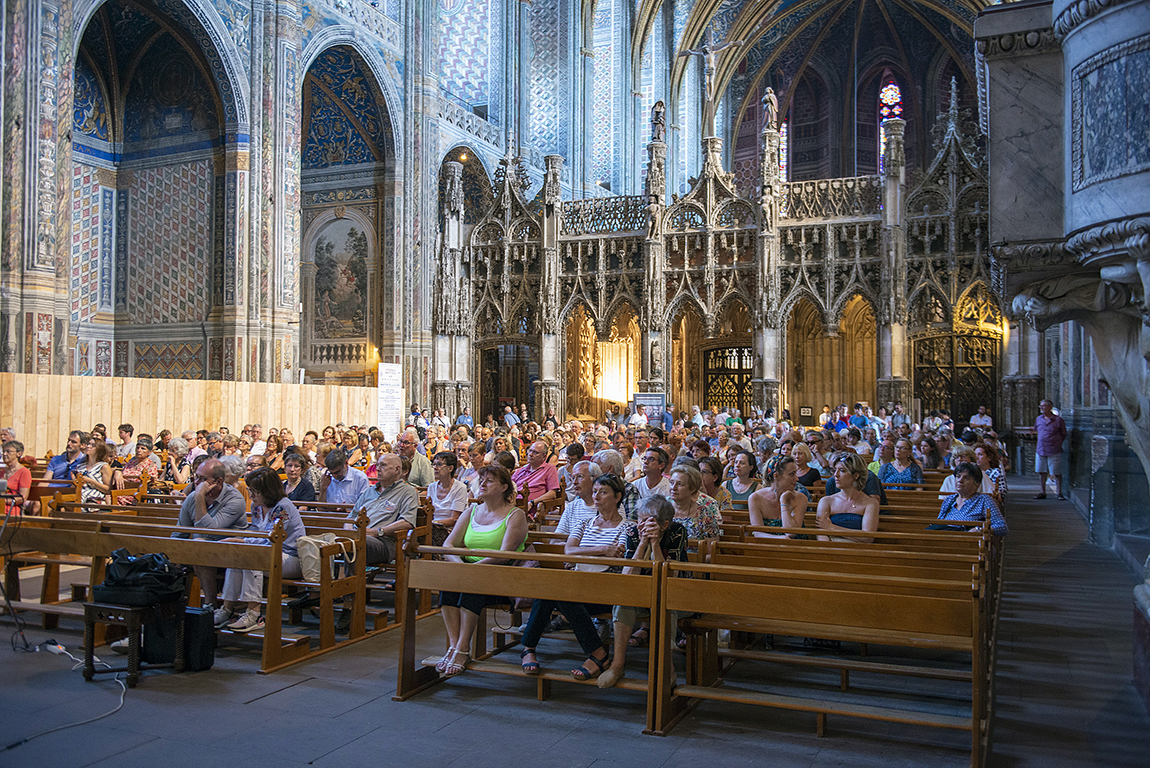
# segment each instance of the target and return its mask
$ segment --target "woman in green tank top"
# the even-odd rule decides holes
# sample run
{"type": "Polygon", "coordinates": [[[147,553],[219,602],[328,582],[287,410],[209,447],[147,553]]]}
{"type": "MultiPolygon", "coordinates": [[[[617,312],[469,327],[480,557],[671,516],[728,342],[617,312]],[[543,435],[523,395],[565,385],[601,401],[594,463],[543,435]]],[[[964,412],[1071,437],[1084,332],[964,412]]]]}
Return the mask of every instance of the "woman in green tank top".
{"type": "MultiPolygon", "coordinates": [[[[443,546],[479,550],[524,551],[528,525],[524,511],[511,503],[516,490],[509,471],[496,463],[478,470],[480,502],[463,511],[443,546]]],[[[506,596],[448,592],[440,592],[440,605],[448,640],[448,650],[437,664],[436,669],[449,677],[464,671],[476,629],[479,615],[488,605],[507,602],[506,596]]],[[[499,558],[444,555],[445,560],[478,564],[500,564],[508,561],[499,558]]]]}

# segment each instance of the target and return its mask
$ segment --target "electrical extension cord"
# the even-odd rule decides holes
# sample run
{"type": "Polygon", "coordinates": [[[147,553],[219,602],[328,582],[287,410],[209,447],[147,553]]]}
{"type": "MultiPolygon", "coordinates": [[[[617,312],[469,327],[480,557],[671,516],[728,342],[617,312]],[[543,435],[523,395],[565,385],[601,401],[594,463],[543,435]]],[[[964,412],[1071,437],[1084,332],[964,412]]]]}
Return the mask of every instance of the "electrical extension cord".
{"type": "MultiPolygon", "coordinates": [[[[114,679],[121,687],[121,693],[118,705],[114,709],[90,719],[57,727],[36,733],[0,748],[0,752],[4,752],[20,746],[36,738],[52,733],[70,728],[95,722],[116,713],[123,707],[127,689],[126,682],[117,675],[114,679]]],[[[43,644],[47,651],[55,655],[65,655],[77,663],[70,669],[73,671],[83,666],[83,661],[70,654],[64,646],[51,639],[43,644]]],[[[110,665],[93,656],[93,662],[111,669],[110,665]]]]}

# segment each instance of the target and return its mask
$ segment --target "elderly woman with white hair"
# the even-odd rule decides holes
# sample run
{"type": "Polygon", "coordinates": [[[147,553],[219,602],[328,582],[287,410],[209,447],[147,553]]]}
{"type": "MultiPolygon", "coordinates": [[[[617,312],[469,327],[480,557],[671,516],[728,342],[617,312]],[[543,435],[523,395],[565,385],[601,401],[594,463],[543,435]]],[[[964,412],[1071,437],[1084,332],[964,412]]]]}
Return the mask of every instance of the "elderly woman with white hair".
{"type": "MultiPolygon", "coordinates": [[[[623,456],[619,451],[612,449],[603,449],[593,452],[592,461],[597,464],[604,474],[613,474],[622,479],[625,477],[625,464],[623,456]]],[[[626,519],[633,522],[637,520],[637,507],[640,497],[639,489],[632,483],[624,482],[624,495],[621,507],[626,519]]]]}
{"type": "Polygon", "coordinates": [[[180,437],[171,437],[168,442],[168,460],[161,478],[164,481],[175,484],[184,484],[188,482],[191,474],[191,466],[188,456],[190,449],[188,442],[180,437]]]}
{"type": "Polygon", "coordinates": [[[555,531],[556,536],[568,537],[576,529],[581,521],[588,517],[593,517],[596,513],[592,498],[593,485],[595,480],[603,474],[603,470],[595,462],[584,460],[576,463],[571,472],[572,489],[575,495],[565,506],[555,531]]]}

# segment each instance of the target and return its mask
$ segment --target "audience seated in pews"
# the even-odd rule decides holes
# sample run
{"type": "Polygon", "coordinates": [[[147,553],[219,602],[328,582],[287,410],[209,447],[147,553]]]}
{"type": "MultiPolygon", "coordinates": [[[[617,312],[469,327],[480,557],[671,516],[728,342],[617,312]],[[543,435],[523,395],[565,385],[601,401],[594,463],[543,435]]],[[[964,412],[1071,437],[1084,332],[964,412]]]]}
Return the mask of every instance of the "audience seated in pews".
{"type": "Polygon", "coordinates": [[[554,533],[557,537],[568,538],[585,518],[594,517],[596,513],[593,496],[594,483],[603,473],[598,465],[590,461],[579,461],[573,469],[571,478],[574,490],[574,496],[565,506],[554,533]]]}
{"type": "MultiPolygon", "coordinates": [[[[523,671],[533,674],[540,671],[535,649],[550,620],[552,612],[558,609],[569,622],[582,649],[588,658],[581,666],[570,671],[577,680],[590,680],[607,668],[608,653],[591,618],[593,614],[605,613],[610,610],[610,606],[541,599],[536,599],[522,637],[523,649],[521,655],[523,671]]],[[[601,475],[594,480],[592,493],[596,514],[582,518],[566,541],[565,554],[610,557],[622,557],[626,550],[625,537],[628,526],[621,510],[625,483],[618,475],[601,475]]],[[[576,570],[607,571],[610,566],[579,563],[576,570]]]]}
{"type": "MultiPolygon", "coordinates": [[[[674,506],[663,496],[652,496],[643,500],[638,507],[638,523],[629,527],[626,534],[624,558],[632,560],[649,560],[660,562],[665,560],[686,561],[688,553],[688,537],[686,529],[674,519],[674,506]]],[[[648,630],[638,625],[650,619],[650,610],[616,605],[613,609],[614,648],[609,668],[598,678],[597,684],[601,688],[612,687],[625,676],[625,659],[628,646],[640,646],[646,643],[648,630]]],[[[623,568],[623,573],[649,574],[650,570],[631,566],[623,568]]],[[[675,612],[670,612],[667,619],[675,625],[679,618],[675,612]]]]}
{"type": "Polygon", "coordinates": [[[723,487],[730,493],[732,502],[747,502],[751,494],[760,489],[760,483],[758,479],[758,464],[753,453],[745,449],[734,453],[730,461],[734,476],[722,483],[723,487]]]}
{"type": "MultiPolygon", "coordinates": [[[[103,439],[89,437],[85,447],[86,462],[77,470],[77,476],[81,478],[80,501],[84,503],[102,503],[111,491],[114,472],[109,462],[111,455],[111,448],[103,439]]],[[[172,441],[181,440],[180,438],[172,438],[172,441]]]]}
{"type": "MultiPolygon", "coordinates": [[[[833,479],[838,490],[831,493],[828,486],[828,493],[819,501],[816,517],[816,525],[821,530],[829,532],[847,532],[860,531],[873,533],[878,530],[879,514],[879,501],[863,491],[869,474],[864,459],[856,454],[841,451],[832,458],[833,479]]],[[[874,537],[844,536],[840,534],[819,536],[821,541],[852,541],[866,543],[872,542],[874,537]]]]}
{"type": "Polygon", "coordinates": [[[980,528],[982,521],[989,519],[992,534],[1002,537],[1008,534],[1009,530],[1008,526],[992,497],[979,491],[983,481],[983,475],[977,464],[966,462],[959,462],[954,471],[956,493],[944,499],[938,518],[948,523],[932,525],[928,529],[965,530],[969,528],[980,528]],[[964,521],[972,525],[961,525],[964,521]]]}
{"type": "MultiPolygon", "coordinates": [[[[370,565],[389,563],[394,561],[396,554],[396,540],[393,534],[415,528],[420,503],[418,490],[404,479],[404,462],[398,454],[383,454],[377,463],[377,480],[375,484],[366,488],[354,503],[347,519],[354,520],[360,509],[364,510],[368,518],[366,563],[370,565]]],[[[354,523],[348,522],[343,526],[350,530],[354,529],[354,523]]]]}
{"type": "MultiPolygon", "coordinates": [[[[882,465],[879,474],[880,481],[885,485],[889,484],[906,486],[923,484],[924,478],[922,469],[914,458],[912,445],[909,439],[898,439],[894,446],[894,456],[893,461],[882,465]]],[[[889,441],[884,440],[884,445],[889,441]]]]}
{"type": "MultiPolygon", "coordinates": [[[[448,547],[484,550],[523,551],[529,526],[524,511],[513,505],[515,490],[509,471],[501,465],[483,467],[479,472],[480,486],[479,501],[461,515],[444,544],[448,547]]],[[[474,640],[479,614],[489,605],[507,602],[506,596],[451,592],[440,592],[440,604],[448,641],[447,651],[437,664],[436,669],[449,677],[463,672],[470,655],[469,650],[474,640]]],[[[476,565],[506,563],[502,558],[444,555],[445,560],[472,563],[476,565]]],[[[482,581],[482,574],[477,573],[477,581],[482,581]]]]}
{"type": "Polygon", "coordinates": [[[326,456],[324,460],[327,470],[324,474],[318,489],[318,498],[319,502],[349,504],[356,502],[371,485],[364,472],[348,465],[346,455],[340,450],[332,449],[326,456]]]}
{"type": "Polygon", "coordinates": [[[720,512],[732,509],[732,503],[731,494],[720,480],[723,473],[723,467],[717,458],[708,455],[698,458],[691,454],[686,454],[676,459],[676,465],[686,458],[696,458],[701,478],[701,493],[715,499],[719,504],[720,512]]]}
{"type": "MultiPolygon", "coordinates": [[[[208,458],[204,460],[194,472],[195,488],[190,490],[181,506],[178,518],[179,526],[203,529],[205,534],[194,534],[191,538],[217,540],[224,536],[206,534],[207,531],[228,531],[243,530],[247,527],[245,498],[236,488],[226,482],[225,464],[220,460],[208,458]]],[[[201,585],[205,598],[205,607],[215,608],[218,591],[217,569],[203,566],[193,566],[201,585]]],[[[173,538],[189,538],[188,533],[178,532],[173,534],[173,538]]]]}
{"type": "Polygon", "coordinates": [[[530,501],[537,502],[559,497],[561,487],[557,468],[547,461],[549,450],[547,444],[541,441],[534,441],[527,449],[527,462],[513,473],[512,479],[518,489],[525,493],[530,501]]]}
{"type": "MultiPolygon", "coordinates": [[[[301,578],[302,572],[296,546],[298,538],[306,532],[297,507],[284,494],[278,474],[268,467],[259,467],[245,476],[245,483],[252,500],[251,521],[247,530],[271,532],[277,521],[282,521],[285,537],[282,546],[282,577],[291,579],[301,578]]],[[[260,611],[262,600],[263,572],[259,571],[229,568],[226,572],[221,598],[223,604],[213,612],[213,621],[217,628],[225,626],[232,631],[244,633],[262,629],[265,623],[260,611]],[[246,606],[244,612],[237,617],[236,612],[240,605],[246,606]]],[[[246,538],[241,536],[226,538],[222,540],[253,544],[268,545],[270,540],[263,538],[246,538]]]]}
{"type": "Polygon", "coordinates": [[[468,507],[469,490],[466,484],[454,477],[458,462],[457,456],[448,449],[435,455],[432,461],[433,471],[436,479],[428,486],[427,495],[433,506],[432,533],[432,543],[438,546],[442,545],[459,515],[468,507]]]}
{"type": "Polygon", "coordinates": [[[699,470],[686,464],[680,464],[672,469],[670,476],[670,500],[674,506],[675,512],[674,519],[685,527],[690,539],[718,538],[720,532],[719,528],[722,523],[722,517],[718,502],[712,497],[701,494],[701,475],[699,470]]]}
{"type": "Polygon", "coordinates": [[[31,471],[20,462],[24,452],[24,444],[14,439],[9,439],[2,444],[2,454],[4,465],[3,469],[0,473],[0,491],[15,496],[6,502],[6,514],[21,515],[26,506],[31,506],[32,502],[28,501],[32,482],[31,471]]]}
{"type": "Polygon", "coordinates": [[[316,501],[316,491],[308,477],[307,472],[310,462],[307,456],[299,450],[290,450],[284,456],[284,470],[285,480],[283,486],[284,491],[290,500],[297,505],[316,501]]]}
{"type": "MultiPolygon", "coordinates": [[[[769,459],[764,471],[764,479],[770,484],[750,495],[748,506],[750,525],[801,529],[809,499],[807,490],[798,483],[797,462],[790,455],[776,455],[769,459]]],[[[771,537],[762,532],[755,532],[756,537],[771,537]]],[[[794,534],[785,534],[784,538],[791,538],[794,534]]]]}
{"type": "MultiPolygon", "coordinates": [[[[964,445],[955,445],[950,451],[951,459],[949,466],[956,467],[960,464],[965,463],[977,465],[978,461],[975,449],[964,445]]],[[[942,500],[957,492],[956,474],[952,473],[944,478],[939,490],[938,498],[942,500]]],[[[979,493],[993,496],[996,490],[994,482],[989,476],[981,472],[979,493]]]]}

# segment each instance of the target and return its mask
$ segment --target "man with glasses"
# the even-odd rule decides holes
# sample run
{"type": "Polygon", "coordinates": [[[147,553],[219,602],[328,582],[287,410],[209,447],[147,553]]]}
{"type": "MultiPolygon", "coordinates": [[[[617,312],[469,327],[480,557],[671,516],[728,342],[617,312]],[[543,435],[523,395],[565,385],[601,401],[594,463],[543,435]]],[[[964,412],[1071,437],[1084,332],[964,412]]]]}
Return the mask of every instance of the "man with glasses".
{"type": "Polygon", "coordinates": [[[822,431],[813,430],[806,433],[804,440],[812,455],[812,459],[809,465],[818,470],[821,476],[825,477],[829,477],[832,471],[828,456],[823,452],[824,438],[822,431]]]}
{"type": "Polygon", "coordinates": [[[434,479],[434,473],[430,461],[427,456],[418,451],[418,434],[414,428],[407,428],[399,437],[397,442],[398,454],[411,462],[411,470],[408,480],[412,485],[426,489],[434,479]]]}
{"type": "Polygon", "coordinates": [[[353,504],[367,490],[370,484],[365,474],[360,470],[347,465],[346,457],[341,451],[333,450],[326,455],[324,463],[328,471],[323,475],[318,491],[318,501],[328,503],[353,504]]]}
{"type": "Polygon", "coordinates": [[[654,495],[670,496],[670,487],[669,480],[663,474],[669,462],[668,454],[661,448],[652,446],[642,455],[641,466],[643,473],[634,483],[641,499],[654,495]]]}
{"type": "Polygon", "coordinates": [[[539,440],[527,448],[527,462],[513,473],[512,479],[517,489],[526,490],[529,501],[535,502],[558,498],[561,485],[557,468],[546,460],[549,453],[548,445],[539,440]]]}
{"type": "MultiPolygon", "coordinates": [[[[193,475],[195,487],[184,500],[179,511],[178,524],[182,527],[195,527],[206,531],[243,530],[247,529],[246,503],[243,494],[225,482],[225,468],[221,460],[209,458],[201,463],[193,475]]],[[[201,584],[208,608],[214,610],[218,591],[217,568],[204,566],[192,566],[201,584]]],[[[205,533],[192,535],[197,539],[220,539],[224,536],[210,536],[205,533]]],[[[189,538],[187,533],[173,533],[172,538],[189,538]]]]}

